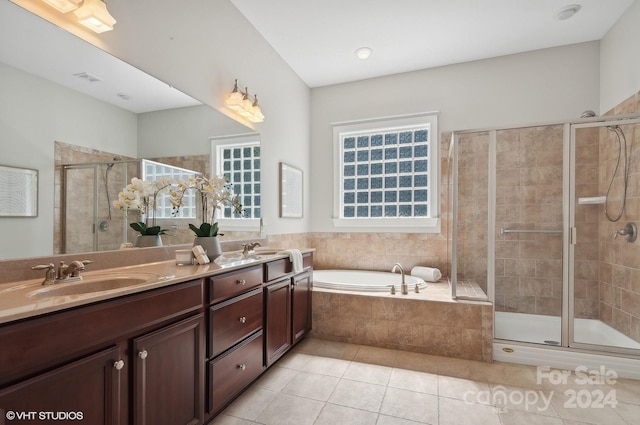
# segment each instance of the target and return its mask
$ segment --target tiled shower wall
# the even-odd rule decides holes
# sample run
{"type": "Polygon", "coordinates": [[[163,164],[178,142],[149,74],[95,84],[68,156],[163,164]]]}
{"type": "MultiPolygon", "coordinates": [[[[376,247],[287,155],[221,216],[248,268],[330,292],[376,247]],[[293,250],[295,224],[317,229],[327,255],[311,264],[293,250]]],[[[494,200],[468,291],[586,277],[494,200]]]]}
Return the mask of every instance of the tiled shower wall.
{"type": "MultiPolygon", "coordinates": [[[[600,294],[599,311],[601,320],[637,341],[640,341],[640,239],[633,243],[629,243],[623,238],[613,239],[613,234],[629,221],[640,225],[640,125],[633,126],[622,126],[630,149],[630,169],[625,212],[618,222],[612,224],[604,217],[603,207],[599,205],[599,272],[598,277],[600,294]]],[[[617,143],[611,131],[603,128],[600,132],[599,154],[601,159],[598,176],[600,195],[605,195],[617,158],[617,143]]],[[[640,93],[636,93],[607,114],[616,115],[640,112],[640,93]]],[[[620,170],[611,190],[609,206],[610,215],[617,216],[622,198],[622,186],[619,180],[621,175],[620,170]]]]}

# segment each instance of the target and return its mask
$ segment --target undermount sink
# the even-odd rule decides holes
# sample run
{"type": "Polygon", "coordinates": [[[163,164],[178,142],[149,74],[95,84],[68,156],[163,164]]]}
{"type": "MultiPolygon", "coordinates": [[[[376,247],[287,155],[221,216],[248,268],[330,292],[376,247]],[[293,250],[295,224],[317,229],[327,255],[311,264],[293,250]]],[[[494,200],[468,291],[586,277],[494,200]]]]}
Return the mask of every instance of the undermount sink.
{"type": "Polygon", "coordinates": [[[153,274],[136,275],[126,274],[120,275],[116,274],[109,275],[86,277],[82,280],[68,283],[64,282],[42,287],[29,293],[29,297],[33,299],[41,299],[62,296],[78,295],[106,291],[128,287],[144,284],[158,278],[153,274]]]}

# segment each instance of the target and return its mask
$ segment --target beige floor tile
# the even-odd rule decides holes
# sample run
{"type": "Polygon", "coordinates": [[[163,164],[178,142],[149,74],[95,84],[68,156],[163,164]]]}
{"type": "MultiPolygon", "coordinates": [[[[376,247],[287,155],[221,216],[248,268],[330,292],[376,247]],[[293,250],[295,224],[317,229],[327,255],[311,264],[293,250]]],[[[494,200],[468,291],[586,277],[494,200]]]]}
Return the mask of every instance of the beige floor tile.
{"type": "Polygon", "coordinates": [[[367,383],[343,379],[339,382],[328,402],[338,405],[375,412],[379,411],[385,392],[386,387],[378,385],[367,383]]]}
{"type": "Polygon", "coordinates": [[[558,417],[543,416],[516,410],[508,410],[510,411],[500,413],[500,417],[502,425],[564,425],[563,421],[558,417]]]}
{"type": "Polygon", "coordinates": [[[398,353],[396,350],[367,346],[361,346],[353,360],[359,362],[384,366],[393,367],[395,363],[398,353]]]}
{"type": "Polygon", "coordinates": [[[339,382],[339,378],[325,375],[321,375],[313,373],[303,372],[298,372],[296,376],[286,385],[282,391],[284,393],[308,398],[321,401],[327,401],[339,382]]]}
{"type": "Polygon", "coordinates": [[[375,425],[377,421],[378,417],[377,413],[331,404],[326,404],[316,421],[314,425],[337,425],[341,424],[358,425],[375,425]]]}
{"type": "Polygon", "coordinates": [[[293,352],[302,353],[312,355],[318,355],[319,351],[326,341],[321,339],[313,338],[305,338],[301,341],[294,347],[293,352]]]}
{"type": "Polygon", "coordinates": [[[441,397],[453,398],[464,401],[485,404],[492,404],[484,400],[489,400],[491,395],[489,384],[486,382],[447,376],[438,376],[438,395],[441,397]]]}
{"type": "Polygon", "coordinates": [[[303,370],[307,372],[320,374],[338,377],[342,377],[351,362],[345,360],[322,357],[316,357],[314,356],[305,366],[303,370]]]}
{"type": "MultiPolygon", "coordinates": [[[[578,407],[579,400],[574,397],[574,394],[560,393],[556,392],[552,399],[553,407],[561,418],[565,420],[580,422],[591,424],[622,425],[625,423],[617,412],[617,408],[613,408],[609,406],[601,407],[578,407]]],[[[581,398],[584,402],[595,401],[596,392],[587,391],[581,398]]]]}
{"type": "Polygon", "coordinates": [[[633,404],[640,405],[640,380],[624,379],[617,379],[615,383],[607,385],[604,385],[602,389],[605,391],[609,388],[615,390],[617,400],[621,402],[633,404]]]}
{"type": "Polygon", "coordinates": [[[379,415],[377,425],[412,425],[421,424],[421,422],[417,422],[405,419],[390,416],[384,415],[379,415]]]}
{"type": "Polygon", "coordinates": [[[294,353],[289,353],[277,362],[276,365],[279,367],[283,367],[298,370],[304,370],[308,363],[312,360],[316,359],[316,357],[308,354],[293,352],[294,353]]]}
{"type": "Polygon", "coordinates": [[[275,366],[269,370],[256,382],[255,387],[261,388],[274,391],[281,391],[293,378],[300,371],[279,366],[275,366]]]}
{"type": "Polygon", "coordinates": [[[275,392],[258,388],[252,387],[244,393],[229,406],[224,411],[225,414],[239,418],[250,420],[255,420],[258,415],[278,396],[278,392],[275,392]]]}
{"type": "Polygon", "coordinates": [[[381,385],[387,385],[393,369],[389,367],[383,366],[352,362],[348,367],[342,378],[358,381],[371,383],[381,385]]]}
{"type": "Polygon", "coordinates": [[[393,368],[388,385],[390,387],[430,394],[438,395],[438,376],[434,374],[396,368],[393,368]]]}
{"type": "Polygon", "coordinates": [[[254,423],[249,420],[238,418],[224,414],[219,414],[209,425],[250,425],[254,423]]]}
{"type": "Polygon", "coordinates": [[[382,414],[429,424],[438,424],[438,397],[431,394],[420,393],[396,388],[388,388],[384,398],[380,412],[382,414]]]}
{"type": "Polygon", "coordinates": [[[285,394],[279,394],[258,416],[254,421],[258,423],[268,425],[309,425],[313,424],[324,406],[323,402],[285,394]]]}
{"type": "Polygon", "coordinates": [[[640,425],[640,406],[635,404],[619,403],[616,408],[617,413],[630,425],[640,425]]]}
{"type": "Polygon", "coordinates": [[[500,419],[497,411],[493,406],[481,404],[464,402],[465,401],[443,397],[439,397],[439,425],[500,425],[500,419]]]}
{"type": "Polygon", "coordinates": [[[491,404],[502,411],[503,410],[509,411],[514,410],[522,411],[538,415],[558,417],[558,415],[551,402],[552,397],[554,393],[553,390],[548,390],[519,387],[499,384],[490,384],[491,390],[491,404]]]}

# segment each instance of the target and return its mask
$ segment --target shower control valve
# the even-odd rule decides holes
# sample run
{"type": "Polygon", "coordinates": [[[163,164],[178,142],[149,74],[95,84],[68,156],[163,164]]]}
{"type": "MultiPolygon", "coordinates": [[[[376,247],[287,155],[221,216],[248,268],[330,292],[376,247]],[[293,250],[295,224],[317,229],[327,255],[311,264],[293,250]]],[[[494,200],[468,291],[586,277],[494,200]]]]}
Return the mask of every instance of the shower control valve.
{"type": "Polygon", "coordinates": [[[619,230],[614,233],[614,240],[620,235],[625,237],[628,242],[633,242],[637,239],[638,231],[636,224],[632,223],[627,223],[623,228],[619,230]]]}

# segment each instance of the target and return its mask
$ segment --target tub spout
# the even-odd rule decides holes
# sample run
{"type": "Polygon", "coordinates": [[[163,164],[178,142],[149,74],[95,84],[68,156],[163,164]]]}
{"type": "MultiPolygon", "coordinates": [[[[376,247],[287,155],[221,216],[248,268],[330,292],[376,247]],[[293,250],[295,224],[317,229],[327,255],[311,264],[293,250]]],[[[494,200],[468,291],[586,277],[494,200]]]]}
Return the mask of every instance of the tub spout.
{"type": "Polygon", "coordinates": [[[395,263],[391,270],[392,273],[395,273],[397,269],[399,269],[401,274],[401,293],[404,295],[408,294],[408,287],[405,281],[405,273],[403,268],[401,264],[399,263],[395,263]]]}

